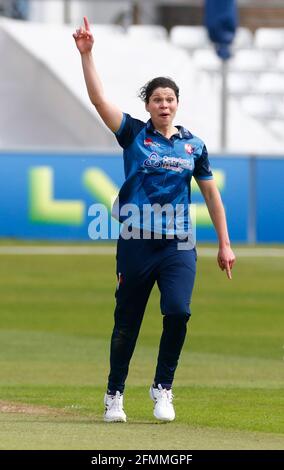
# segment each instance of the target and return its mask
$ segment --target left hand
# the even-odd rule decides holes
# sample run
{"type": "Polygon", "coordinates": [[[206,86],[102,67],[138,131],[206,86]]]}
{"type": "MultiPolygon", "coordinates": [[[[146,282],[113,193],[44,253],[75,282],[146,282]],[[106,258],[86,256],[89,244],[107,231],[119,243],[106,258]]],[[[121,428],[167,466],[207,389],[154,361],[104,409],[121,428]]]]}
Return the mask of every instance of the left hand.
{"type": "Polygon", "coordinates": [[[227,277],[231,280],[232,278],[231,270],[232,270],[236,258],[230,246],[226,246],[226,247],[219,248],[217,259],[219,266],[222,271],[226,270],[227,277]]]}

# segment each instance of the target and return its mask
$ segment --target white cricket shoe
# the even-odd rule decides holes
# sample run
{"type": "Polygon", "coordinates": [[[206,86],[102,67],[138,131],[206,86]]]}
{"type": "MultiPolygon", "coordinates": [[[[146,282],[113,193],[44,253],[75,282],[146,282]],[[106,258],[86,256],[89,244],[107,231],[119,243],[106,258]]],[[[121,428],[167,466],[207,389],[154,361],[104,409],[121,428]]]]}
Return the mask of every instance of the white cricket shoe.
{"type": "Polygon", "coordinates": [[[175,418],[175,413],[174,408],[172,403],[173,397],[172,390],[163,389],[159,383],[158,388],[150,387],[150,398],[155,402],[154,409],[154,416],[158,419],[164,421],[173,421],[175,418]]]}
{"type": "Polygon", "coordinates": [[[105,412],[104,413],[104,421],[107,422],[126,422],[126,415],[123,409],[123,395],[118,391],[117,390],[115,395],[110,395],[106,393],[104,397],[105,412]]]}

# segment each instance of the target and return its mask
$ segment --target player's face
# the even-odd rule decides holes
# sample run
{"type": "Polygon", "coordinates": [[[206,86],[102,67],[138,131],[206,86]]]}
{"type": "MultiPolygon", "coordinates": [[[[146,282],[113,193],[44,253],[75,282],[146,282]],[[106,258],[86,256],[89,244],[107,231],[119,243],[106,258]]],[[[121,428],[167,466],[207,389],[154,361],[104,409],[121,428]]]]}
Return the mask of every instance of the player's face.
{"type": "Polygon", "coordinates": [[[170,88],[164,88],[160,87],[155,89],[149,99],[149,103],[146,104],[146,110],[150,113],[152,121],[155,127],[167,127],[171,125],[176,113],[178,106],[178,102],[174,91],[170,88]]]}

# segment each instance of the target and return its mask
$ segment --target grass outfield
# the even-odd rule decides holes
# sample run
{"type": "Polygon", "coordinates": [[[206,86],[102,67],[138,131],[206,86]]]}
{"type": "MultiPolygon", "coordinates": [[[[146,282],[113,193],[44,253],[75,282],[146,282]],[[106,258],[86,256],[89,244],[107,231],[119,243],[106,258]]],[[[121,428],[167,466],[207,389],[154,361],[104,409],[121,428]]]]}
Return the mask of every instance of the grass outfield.
{"type": "Polygon", "coordinates": [[[283,258],[239,258],[233,273],[233,282],[228,282],[213,258],[198,258],[198,272],[192,305],[193,315],[189,323],[189,332],[176,375],[174,392],[177,419],[172,424],[157,423],[152,414],[152,403],[147,394],[153,377],[161,328],[161,316],[159,312],[159,293],[155,287],[149,303],[130,370],[125,393],[125,408],[128,415],[128,423],[107,424],[102,421],[103,406],[102,402],[108,371],[109,342],[113,321],[115,278],[115,257],[110,255],[90,256],[31,256],[1,255],[0,260],[0,297],[1,301],[0,336],[0,449],[284,449],[284,373],[283,258]],[[161,434],[165,425],[168,432],[161,434]]]}

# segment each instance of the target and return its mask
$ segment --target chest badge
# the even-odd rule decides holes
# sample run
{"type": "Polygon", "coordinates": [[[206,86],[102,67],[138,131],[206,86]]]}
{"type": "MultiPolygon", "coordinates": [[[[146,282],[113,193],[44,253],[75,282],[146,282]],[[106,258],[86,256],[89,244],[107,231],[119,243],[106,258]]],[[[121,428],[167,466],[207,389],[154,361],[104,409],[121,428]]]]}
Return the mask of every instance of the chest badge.
{"type": "Polygon", "coordinates": [[[192,154],[194,151],[194,147],[192,146],[190,145],[192,144],[185,144],[185,150],[188,154],[192,154]]]}

